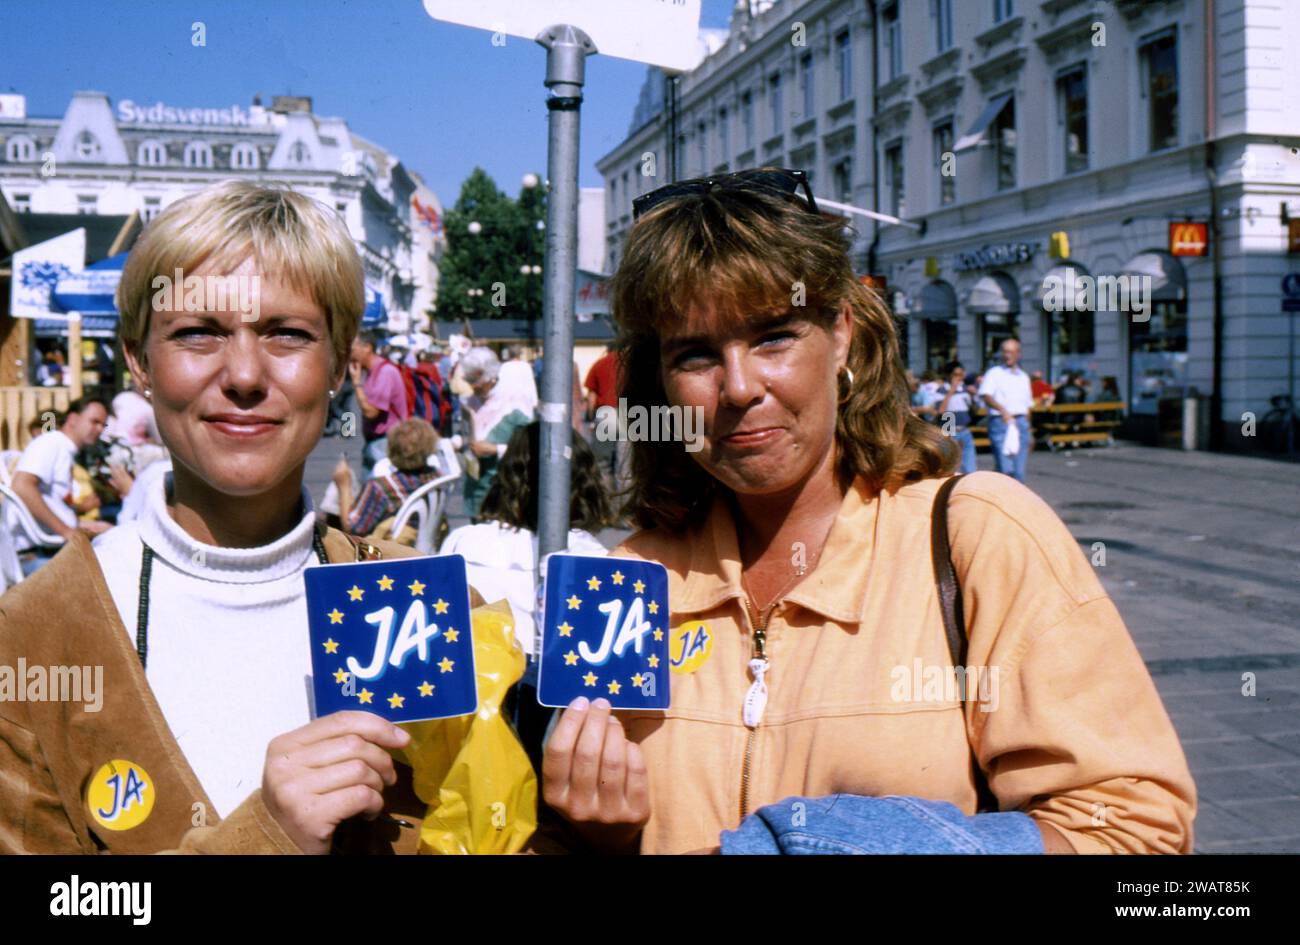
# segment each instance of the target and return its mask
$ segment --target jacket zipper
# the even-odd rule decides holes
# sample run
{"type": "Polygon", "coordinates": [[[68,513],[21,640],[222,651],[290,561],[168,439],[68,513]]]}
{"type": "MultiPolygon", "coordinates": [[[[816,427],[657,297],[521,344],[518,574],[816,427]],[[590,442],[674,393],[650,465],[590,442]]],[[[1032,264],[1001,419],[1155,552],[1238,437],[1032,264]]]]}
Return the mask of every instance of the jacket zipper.
{"type": "MultiPolygon", "coordinates": [[[[779,602],[773,602],[759,621],[755,619],[751,602],[747,596],[745,602],[747,615],[753,628],[753,659],[766,659],[766,641],[767,627],[771,616],[779,602]]],[[[740,821],[744,820],[748,813],[753,748],[758,725],[748,730],[742,769],[740,807],[740,821]]]]}

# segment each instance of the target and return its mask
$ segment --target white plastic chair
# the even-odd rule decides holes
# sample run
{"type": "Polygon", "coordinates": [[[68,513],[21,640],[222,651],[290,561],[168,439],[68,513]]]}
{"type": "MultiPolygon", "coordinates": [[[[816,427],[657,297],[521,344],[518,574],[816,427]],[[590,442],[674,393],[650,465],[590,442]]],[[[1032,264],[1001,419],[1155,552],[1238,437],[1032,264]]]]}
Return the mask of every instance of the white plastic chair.
{"type": "Polygon", "coordinates": [[[445,512],[450,484],[460,479],[461,473],[458,467],[455,472],[438,477],[420,486],[405,499],[398,511],[389,538],[395,541],[412,517],[416,518],[417,537],[415,546],[422,554],[432,554],[436,551],[434,543],[445,512]]]}
{"type": "Polygon", "coordinates": [[[22,581],[24,577],[19,559],[12,538],[7,527],[0,527],[0,593],[22,581]]]}
{"type": "Polygon", "coordinates": [[[11,479],[9,471],[11,463],[21,456],[22,451],[18,450],[4,450],[0,452],[0,483],[7,485],[11,485],[11,479]]]}

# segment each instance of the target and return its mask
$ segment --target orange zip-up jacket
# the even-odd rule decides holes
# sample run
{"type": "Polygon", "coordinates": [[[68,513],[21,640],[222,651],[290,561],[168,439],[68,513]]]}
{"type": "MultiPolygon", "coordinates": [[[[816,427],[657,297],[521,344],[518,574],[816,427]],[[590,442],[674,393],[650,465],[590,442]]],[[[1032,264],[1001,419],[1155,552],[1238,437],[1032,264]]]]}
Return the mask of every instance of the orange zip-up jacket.
{"type": "Polygon", "coordinates": [[[690,852],[718,847],[720,831],[735,828],[746,813],[793,795],[907,795],[951,802],[970,815],[977,809],[972,750],[1003,810],[1020,810],[1059,829],[1077,852],[1191,852],[1196,792],[1177,735],[1122,619],[1074,538],[1047,504],[1015,479],[981,471],[961,478],[949,500],[949,532],[969,635],[966,700],[955,685],[930,558],[931,507],[940,479],[926,480],[877,494],[860,478],[847,493],[816,566],[773,608],[766,631],[768,704],[755,729],[742,723],[742,705],[752,681],[753,629],[746,608],[736,530],[726,502],[719,497],[703,524],[677,536],[653,529],[630,537],[614,554],[662,562],[669,572],[672,707],[666,713],[621,712],[630,738],[641,745],[649,768],[651,816],[642,838],[642,853],[690,852]]]}

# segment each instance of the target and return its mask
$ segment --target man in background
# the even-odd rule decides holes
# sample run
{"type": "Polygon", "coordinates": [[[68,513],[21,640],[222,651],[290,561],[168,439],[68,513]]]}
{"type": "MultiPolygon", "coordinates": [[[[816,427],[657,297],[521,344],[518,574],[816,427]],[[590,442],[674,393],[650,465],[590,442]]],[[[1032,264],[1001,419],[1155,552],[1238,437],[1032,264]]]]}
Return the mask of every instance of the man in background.
{"type": "Polygon", "coordinates": [[[1031,445],[1029,415],[1033,402],[1029,375],[1019,366],[1021,346],[1017,339],[1007,339],[999,346],[1003,364],[992,367],[984,375],[977,392],[989,410],[988,432],[997,470],[1024,482],[1027,455],[1031,445]]]}
{"type": "MultiPolygon", "coordinates": [[[[109,411],[99,398],[83,397],[69,405],[57,429],[42,434],[31,441],[23,452],[15,468],[11,487],[41,528],[66,540],[71,538],[79,528],[93,535],[108,530],[112,525],[103,521],[81,521],[78,514],[85,510],[74,503],[73,465],[79,450],[96,442],[103,432],[109,411]]],[[[31,574],[53,557],[59,547],[37,547],[24,535],[15,531],[11,517],[5,524],[14,531],[24,574],[31,574]]]]}
{"type": "Polygon", "coordinates": [[[387,451],[386,436],[388,431],[409,416],[410,412],[403,378],[397,366],[377,353],[379,338],[373,331],[361,331],[353,342],[349,371],[362,417],[362,432],[365,443],[363,451],[363,467],[367,479],[377,461],[385,456],[387,451]]]}
{"type": "MultiPolygon", "coordinates": [[[[601,422],[610,410],[617,413],[620,365],[613,343],[606,346],[606,352],[589,369],[584,383],[587,393],[587,415],[598,430],[602,428],[601,422]]],[[[626,452],[621,429],[617,441],[605,441],[596,436],[592,444],[598,467],[608,476],[608,483],[616,487],[620,479],[621,454],[626,452]]]]}

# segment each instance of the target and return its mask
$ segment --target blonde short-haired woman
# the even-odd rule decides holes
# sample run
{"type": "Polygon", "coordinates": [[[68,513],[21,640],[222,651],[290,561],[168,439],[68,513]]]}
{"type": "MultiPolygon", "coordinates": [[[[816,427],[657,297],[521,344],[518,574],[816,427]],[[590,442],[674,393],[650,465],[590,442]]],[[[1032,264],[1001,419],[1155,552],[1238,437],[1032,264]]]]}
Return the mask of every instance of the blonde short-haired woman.
{"type": "MultiPolygon", "coordinates": [[[[5,595],[0,612],[0,665],[102,667],[102,677],[84,673],[81,701],[0,701],[0,850],[8,852],[325,852],[351,838],[370,849],[398,842],[391,813],[397,774],[388,750],[406,745],[408,735],[372,713],[342,713],[311,721],[308,648],[302,570],[314,562],[357,560],[377,549],[319,527],[303,481],[304,463],[319,438],[363,310],[363,271],[351,237],[335,212],[289,189],[227,181],[168,206],[147,228],[128,259],[117,295],[121,338],[133,381],[150,401],[174,470],[153,483],[139,518],[94,542],[77,534],[44,570],[5,595]]],[[[411,552],[376,542],[385,557],[411,552]]]]}

